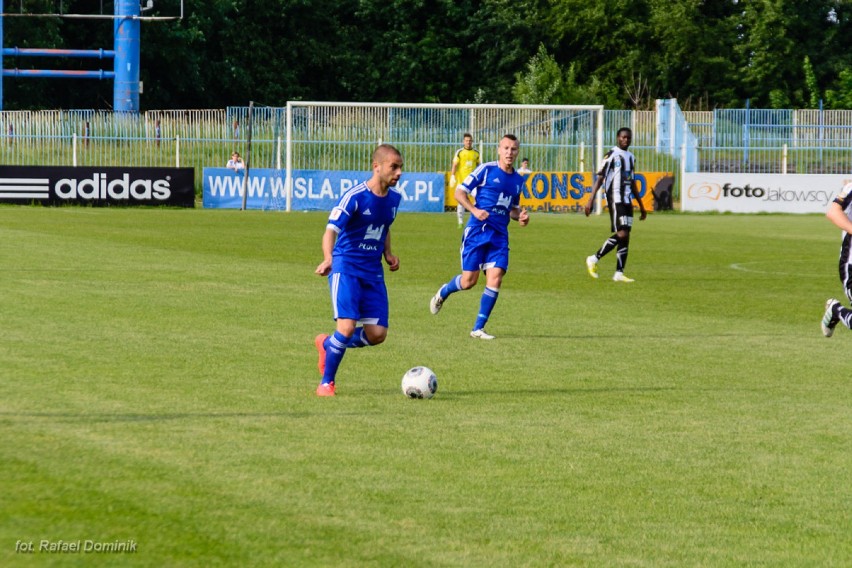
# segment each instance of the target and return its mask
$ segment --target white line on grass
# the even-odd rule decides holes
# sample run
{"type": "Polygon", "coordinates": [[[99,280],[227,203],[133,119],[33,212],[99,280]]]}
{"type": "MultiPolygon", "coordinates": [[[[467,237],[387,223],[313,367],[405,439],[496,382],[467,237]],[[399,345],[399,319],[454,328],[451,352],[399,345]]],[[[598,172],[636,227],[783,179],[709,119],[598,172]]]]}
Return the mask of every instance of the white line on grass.
{"type": "Polygon", "coordinates": [[[750,273],[772,275],[784,275],[801,277],[820,278],[824,278],[826,274],[832,274],[830,265],[816,270],[790,271],[788,270],[766,270],[749,266],[747,265],[769,265],[767,264],[779,265],[779,268],[794,268],[790,264],[801,263],[814,263],[813,259],[800,259],[796,260],[786,259],[782,261],[772,260],[752,261],[737,263],[733,263],[729,265],[731,269],[750,273]]]}

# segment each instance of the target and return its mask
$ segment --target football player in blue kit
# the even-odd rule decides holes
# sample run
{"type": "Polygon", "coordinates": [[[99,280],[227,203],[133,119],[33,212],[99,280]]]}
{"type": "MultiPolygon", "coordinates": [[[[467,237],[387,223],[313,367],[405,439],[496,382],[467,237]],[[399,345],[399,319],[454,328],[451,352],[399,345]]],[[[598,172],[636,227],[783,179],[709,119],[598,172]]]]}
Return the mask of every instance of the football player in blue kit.
{"type": "Polygon", "coordinates": [[[345,193],[331,212],[322,241],[323,260],[314,271],[317,275],[328,276],[333,314],[337,324],[333,335],[321,334],[314,339],[318,355],[318,367],[323,379],[316,390],[317,396],[334,396],[337,371],[347,349],[378,345],[386,339],[389,314],[387,289],[385,285],[382,258],[387,263],[390,271],[399,270],[399,258],[392,253],[390,227],[396,217],[402,196],[395,188],[402,172],[403,159],[399,151],[391,145],[381,144],[372,154],[372,177],[345,193]]]}
{"type": "Polygon", "coordinates": [[[508,268],[509,248],[508,227],[510,220],[516,220],[521,227],[529,223],[529,213],[518,205],[525,178],[515,170],[513,165],[519,153],[519,142],[513,134],[507,134],[498,142],[498,160],[479,165],[457,188],[455,194],[457,201],[472,214],[463,233],[461,249],[462,272],[445,283],[430,301],[430,312],[437,315],[448,297],[454,293],[472,288],[477,282],[481,271],[486,274],[486,285],[481,298],[479,311],[470,336],[477,339],[491,340],[495,337],[487,333],[484,328],[496,303],[503,278],[508,268]],[[475,192],[476,204],[471,204],[470,195],[475,192]]]}

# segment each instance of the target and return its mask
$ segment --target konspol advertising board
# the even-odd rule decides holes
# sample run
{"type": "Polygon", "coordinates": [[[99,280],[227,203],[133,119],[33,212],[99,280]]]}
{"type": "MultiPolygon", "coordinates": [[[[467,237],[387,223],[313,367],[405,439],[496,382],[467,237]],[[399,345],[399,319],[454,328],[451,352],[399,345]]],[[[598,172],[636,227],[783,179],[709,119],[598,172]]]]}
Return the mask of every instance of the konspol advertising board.
{"type": "Polygon", "coordinates": [[[0,166],[0,203],[57,205],[72,204],[96,206],[119,205],[123,206],[146,205],[163,205],[185,207],[195,207],[194,168],[79,167],[63,166],[0,166]]]}
{"type": "MultiPolygon", "coordinates": [[[[525,185],[523,189],[520,204],[532,211],[541,212],[582,212],[593,186],[593,174],[586,172],[534,172],[525,175],[525,185]]],[[[636,197],[640,198],[647,211],[653,211],[653,197],[652,190],[660,178],[670,174],[666,172],[637,172],[634,176],[636,197]]]]}
{"type": "MultiPolygon", "coordinates": [[[[531,211],[559,213],[572,212],[582,212],[592,188],[592,173],[552,171],[554,172],[534,172],[523,175],[525,182],[521,197],[520,204],[531,211]]],[[[637,172],[635,176],[638,192],[647,211],[653,211],[653,189],[662,178],[673,174],[667,172],[637,172]]],[[[444,180],[447,185],[445,196],[446,206],[454,208],[457,203],[453,191],[448,184],[450,173],[446,171],[444,180]]]]}
{"type": "Polygon", "coordinates": [[[710,211],[742,213],[823,213],[845,184],[852,180],[852,175],[804,174],[742,174],[684,173],[682,187],[682,211],[710,211]]]}

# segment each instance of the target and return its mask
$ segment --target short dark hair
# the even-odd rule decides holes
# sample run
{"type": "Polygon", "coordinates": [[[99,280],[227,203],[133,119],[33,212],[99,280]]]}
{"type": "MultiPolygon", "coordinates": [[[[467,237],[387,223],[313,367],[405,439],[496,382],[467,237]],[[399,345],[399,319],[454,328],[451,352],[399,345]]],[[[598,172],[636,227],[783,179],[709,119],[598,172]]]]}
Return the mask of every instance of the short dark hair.
{"type": "Polygon", "coordinates": [[[467,132],[463,134],[463,138],[471,138],[472,140],[473,136],[469,133],[467,132]]]}
{"type": "Polygon", "coordinates": [[[504,134],[502,138],[507,139],[509,139],[513,141],[518,141],[517,137],[513,134],[509,133],[505,134],[504,134]]]}
{"type": "Polygon", "coordinates": [[[617,136],[620,136],[622,132],[628,132],[632,137],[632,130],[628,127],[621,127],[617,132],[617,136]]]}
{"type": "Polygon", "coordinates": [[[386,144],[380,144],[374,151],[371,157],[371,162],[377,162],[379,157],[387,153],[394,154],[403,157],[400,151],[392,145],[384,143],[386,144]]]}

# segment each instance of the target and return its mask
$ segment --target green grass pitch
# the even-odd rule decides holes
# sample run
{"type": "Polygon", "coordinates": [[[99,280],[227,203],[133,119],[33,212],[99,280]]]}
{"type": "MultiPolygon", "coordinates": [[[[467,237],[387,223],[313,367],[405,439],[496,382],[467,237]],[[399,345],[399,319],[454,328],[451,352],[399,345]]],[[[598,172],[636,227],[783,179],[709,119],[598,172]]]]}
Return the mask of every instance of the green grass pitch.
{"type": "Polygon", "coordinates": [[[394,252],[401,256],[401,271],[388,275],[392,322],[386,344],[348,352],[338,375],[338,397],[319,400],[313,335],[333,330],[326,279],[314,276],[326,214],[185,210],[6,207],[0,209],[0,561],[2,566],[730,566],[852,566],[852,381],[849,370],[852,334],[840,325],[833,339],[824,339],[818,325],[827,296],[843,297],[836,271],[840,234],[822,216],[653,214],[636,224],[627,272],[635,284],[613,283],[614,254],[601,261],[601,280],[589,279],[583,261],[609,236],[606,217],[533,215],[529,227],[511,226],[512,262],[489,326],[493,343],[468,338],[483,286],[451,297],[438,316],[429,315],[429,297],[458,270],[459,233],[452,214],[401,214],[393,228],[394,252]],[[406,400],[399,389],[402,374],[416,364],[432,367],[440,388],[432,401],[406,400]],[[134,543],[136,552],[44,552],[38,548],[59,542],[134,543]]]}

